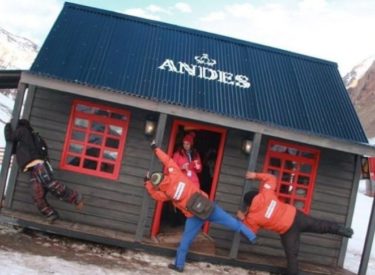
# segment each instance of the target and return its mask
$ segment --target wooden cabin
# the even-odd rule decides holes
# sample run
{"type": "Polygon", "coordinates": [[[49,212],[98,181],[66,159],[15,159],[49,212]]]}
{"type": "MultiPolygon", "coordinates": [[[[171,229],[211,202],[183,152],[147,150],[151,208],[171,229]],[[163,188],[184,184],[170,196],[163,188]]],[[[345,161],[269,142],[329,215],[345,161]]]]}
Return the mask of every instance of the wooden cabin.
{"type": "MultiPolygon", "coordinates": [[[[79,212],[72,206],[48,196],[48,200],[60,213],[61,219],[52,225],[45,222],[33,204],[27,175],[19,172],[15,162],[10,166],[10,143],[6,148],[1,176],[1,190],[5,190],[5,199],[1,213],[1,220],[71,237],[119,246],[161,251],[167,255],[173,255],[173,247],[159,240],[182,229],[184,220],[167,204],[155,203],[144,190],[143,181],[146,172],[161,169],[148,145],[153,138],[171,155],[181,144],[182,137],[189,132],[196,132],[195,147],[199,152],[204,165],[200,178],[201,187],[224,209],[234,215],[241,206],[243,195],[259,183],[244,180],[246,170],[266,171],[277,175],[279,197],[315,217],[351,224],[359,181],[362,155],[375,155],[375,148],[370,146],[339,74],[336,63],[279,49],[205,32],[66,2],[29,71],[21,71],[13,117],[30,119],[33,126],[47,141],[56,178],[84,194],[85,208],[79,212]]],[[[260,232],[261,245],[250,245],[245,239],[222,227],[207,223],[203,230],[212,238],[213,250],[204,253],[194,250],[192,258],[246,266],[273,271],[285,266],[285,257],[278,235],[264,231],[260,232]]],[[[300,251],[301,269],[306,270],[341,268],[343,264],[348,240],[337,236],[305,234],[302,239],[300,251]]]]}

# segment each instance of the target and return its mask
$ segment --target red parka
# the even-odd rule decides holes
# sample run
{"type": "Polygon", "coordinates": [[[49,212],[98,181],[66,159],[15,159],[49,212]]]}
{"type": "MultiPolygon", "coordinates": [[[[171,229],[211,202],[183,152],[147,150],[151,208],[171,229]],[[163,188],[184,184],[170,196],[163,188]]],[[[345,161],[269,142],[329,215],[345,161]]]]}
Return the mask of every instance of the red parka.
{"type": "Polygon", "coordinates": [[[256,173],[256,179],[260,180],[259,193],[254,198],[245,217],[244,222],[254,233],[258,232],[261,227],[281,234],[285,233],[291,226],[294,220],[296,213],[296,208],[293,206],[280,201],[277,197],[275,192],[276,188],[276,179],[273,175],[264,173],[256,173]]]}
{"type": "Polygon", "coordinates": [[[197,192],[201,192],[203,194],[207,197],[209,196],[199,189],[192,181],[188,179],[186,175],[181,170],[174,160],[170,158],[167,154],[163,152],[160,148],[156,148],[155,153],[158,158],[163,164],[165,169],[164,177],[161,183],[155,188],[150,181],[147,181],[145,185],[146,188],[151,197],[158,201],[166,201],[171,200],[175,207],[176,207],[182,211],[186,217],[192,217],[193,215],[187,211],[186,206],[187,202],[192,195],[197,192]]]}
{"type": "Polygon", "coordinates": [[[193,155],[191,161],[190,161],[188,156],[185,150],[181,149],[174,153],[173,158],[173,159],[181,170],[182,170],[189,179],[199,187],[200,187],[200,184],[198,175],[202,170],[202,166],[201,159],[198,153],[196,153],[196,152],[191,155],[193,155]],[[182,167],[187,164],[188,164],[188,166],[187,170],[182,167]]]}

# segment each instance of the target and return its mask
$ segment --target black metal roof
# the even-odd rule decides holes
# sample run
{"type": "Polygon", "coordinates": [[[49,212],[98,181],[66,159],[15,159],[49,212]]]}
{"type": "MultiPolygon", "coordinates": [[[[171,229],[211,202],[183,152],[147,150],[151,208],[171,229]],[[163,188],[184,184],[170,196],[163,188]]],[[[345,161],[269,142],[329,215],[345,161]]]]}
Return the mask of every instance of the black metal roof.
{"type": "Polygon", "coordinates": [[[84,85],[101,88],[148,99],[219,114],[236,119],[254,121],[277,127],[284,127],[317,135],[363,143],[367,143],[367,139],[339,74],[336,63],[257,44],[209,33],[89,7],[66,3],[31,68],[32,73],[84,85]]]}

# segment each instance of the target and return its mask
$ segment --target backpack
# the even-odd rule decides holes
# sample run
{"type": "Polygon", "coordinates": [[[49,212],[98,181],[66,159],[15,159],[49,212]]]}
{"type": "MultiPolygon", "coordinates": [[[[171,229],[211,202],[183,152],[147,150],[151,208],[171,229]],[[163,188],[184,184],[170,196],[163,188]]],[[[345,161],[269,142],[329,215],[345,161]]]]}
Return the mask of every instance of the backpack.
{"type": "Polygon", "coordinates": [[[33,141],[39,155],[44,158],[47,159],[48,157],[48,147],[45,141],[40,135],[38,132],[34,132],[33,130],[32,135],[33,141]]]}
{"type": "Polygon", "coordinates": [[[187,202],[186,207],[189,212],[201,219],[204,220],[208,219],[209,217],[212,213],[215,207],[213,202],[199,192],[196,192],[191,196],[187,202]]]}

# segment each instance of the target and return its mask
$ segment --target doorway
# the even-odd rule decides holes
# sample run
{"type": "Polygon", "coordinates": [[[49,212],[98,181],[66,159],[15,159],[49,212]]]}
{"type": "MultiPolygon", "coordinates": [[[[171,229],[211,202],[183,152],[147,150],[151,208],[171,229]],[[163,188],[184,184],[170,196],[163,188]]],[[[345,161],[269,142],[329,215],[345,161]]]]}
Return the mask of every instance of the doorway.
{"type": "MultiPolygon", "coordinates": [[[[223,128],[205,124],[182,120],[174,120],[169,140],[167,154],[172,157],[174,153],[181,148],[183,139],[186,134],[195,133],[194,143],[194,147],[199,155],[202,163],[202,170],[198,175],[201,189],[208,194],[210,199],[214,201],[219,176],[227,130],[223,128]]],[[[184,215],[169,202],[164,203],[158,202],[155,209],[153,221],[151,229],[151,236],[154,237],[161,233],[166,234],[173,231],[179,230],[183,230],[185,219],[184,215]]],[[[203,231],[207,233],[209,229],[209,222],[204,225],[203,231]]]]}

